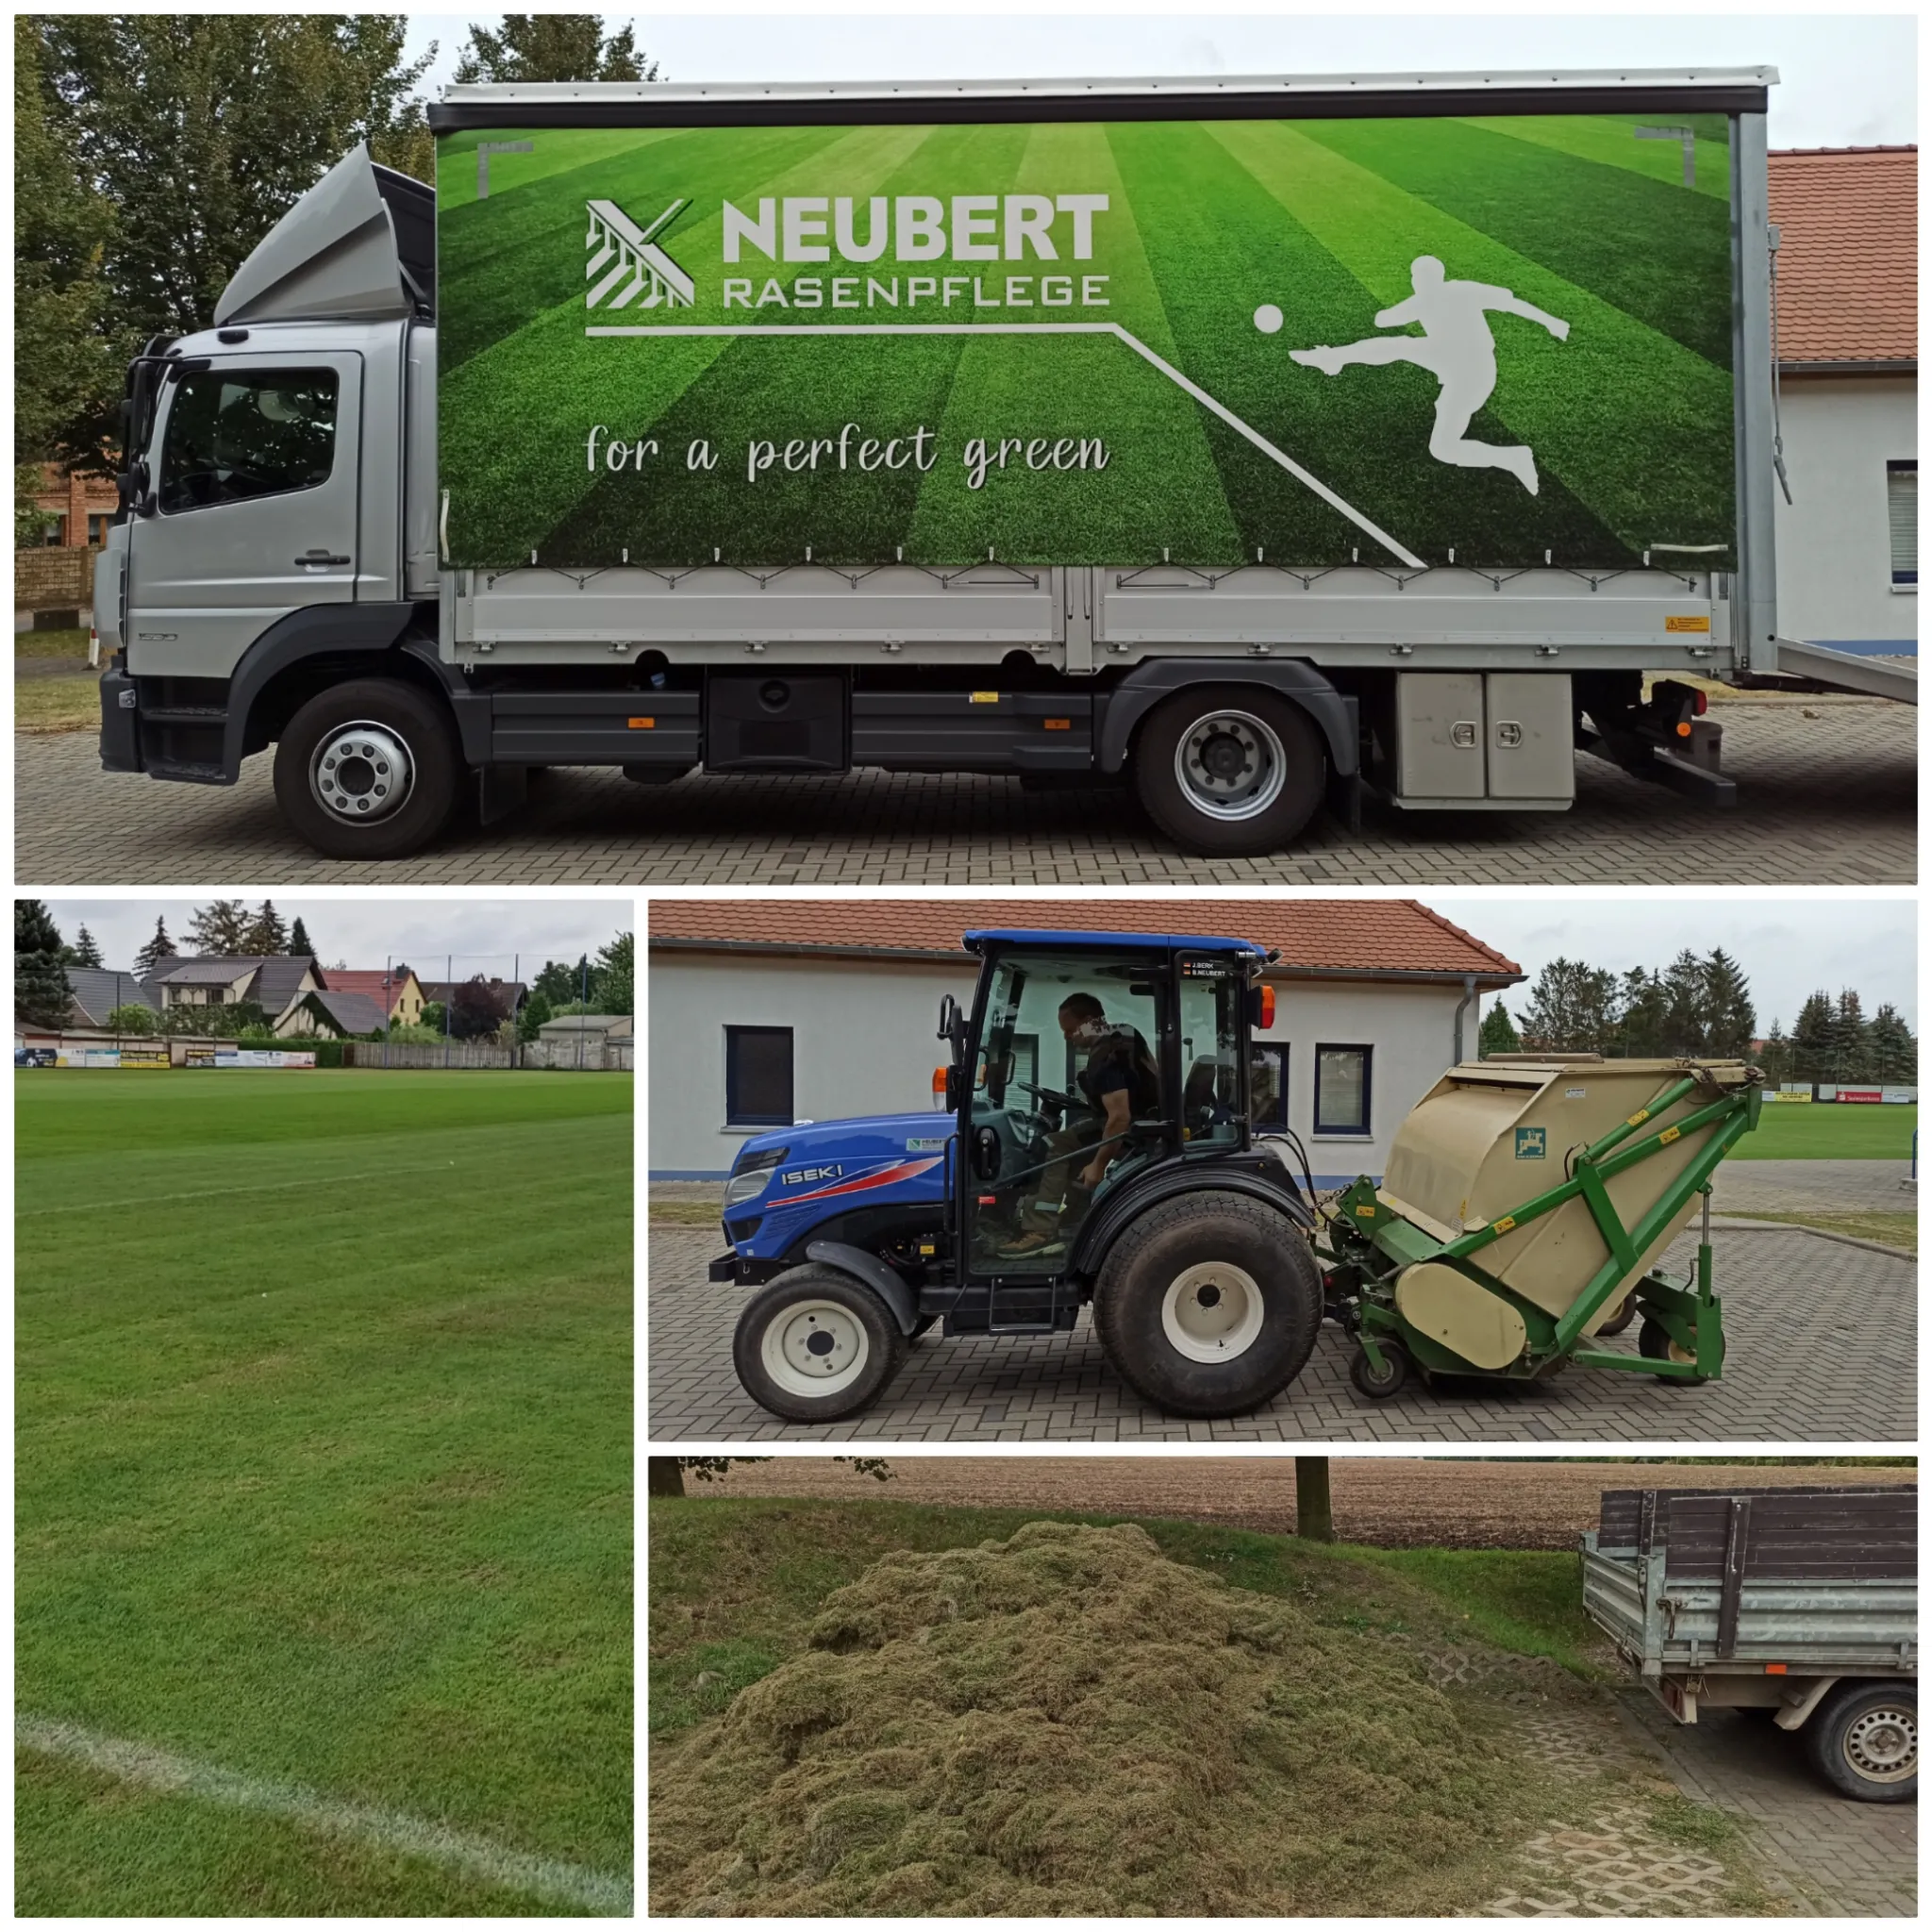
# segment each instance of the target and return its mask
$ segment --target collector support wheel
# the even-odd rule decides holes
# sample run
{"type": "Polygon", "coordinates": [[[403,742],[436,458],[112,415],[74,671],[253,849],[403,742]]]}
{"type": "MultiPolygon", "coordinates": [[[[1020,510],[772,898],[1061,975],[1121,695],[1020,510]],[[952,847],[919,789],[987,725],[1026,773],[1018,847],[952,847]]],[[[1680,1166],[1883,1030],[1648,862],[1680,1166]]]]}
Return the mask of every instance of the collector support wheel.
{"type": "MultiPolygon", "coordinates": [[[[1674,1340],[1665,1329],[1646,1314],[1641,1323],[1639,1332],[1639,1351],[1644,1357],[1655,1360],[1689,1363],[1696,1357],[1674,1340]]],[[[1683,1385],[1687,1378],[1663,1375],[1657,1378],[1666,1383],[1683,1385]]]]}
{"type": "Polygon", "coordinates": [[[1633,1290],[1624,1299],[1613,1316],[1595,1332],[1598,1337],[1612,1336],[1624,1332],[1628,1328],[1636,1315],[1638,1307],[1636,1294],[1633,1290]]]}
{"type": "Polygon", "coordinates": [[[1385,1368],[1378,1373],[1365,1351],[1357,1347],[1350,1365],[1350,1379],[1357,1391],[1373,1400],[1383,1400],[1393,1396],[1406,1385],[1410,1370],[1409,1358],[1399,1343],[1385,1340],[1378,1341],[1377,1346],[1384,1358],[1385,1368]]]}
{"type": "Polygon", "coordinates": [[[1866,1802],[1895,1803],[1915,1798],[1917,1782],[1916,1684],[1902,1681],[1842,1684],[1828,1694],[1804,1728],[1813,1761],[1824,1776],[1847,1796],[1866,1802]]]}
{"type": "Polygon", "coordinates": [[[908,1344],[890,1308],[873,1289],[834,1268],[812,1264],[786,1271],[753,1296],[741,1313],[734,1337],[734,1364],[743,1389],[765,1409],[790,1422],[832,1422],[856,1414],[874,1403],[905,1364],[908,1344]]]}

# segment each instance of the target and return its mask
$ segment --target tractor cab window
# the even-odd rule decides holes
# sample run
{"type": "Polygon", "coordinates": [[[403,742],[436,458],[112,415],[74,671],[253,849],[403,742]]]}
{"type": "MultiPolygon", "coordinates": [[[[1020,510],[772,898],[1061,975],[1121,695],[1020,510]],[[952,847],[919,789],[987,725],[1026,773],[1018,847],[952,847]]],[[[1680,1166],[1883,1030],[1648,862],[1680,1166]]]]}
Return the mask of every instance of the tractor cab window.
{"type": "Polygon", "coordinates": [[[1161,1104],[1158,1049],[1166,995],[1162,961],[1085,958],[1077,953],[1010,956],[997,963],[984,1016],[968,1140],[973,1211],[972,1263],[977,1272],[1001,1274],[1053,1274],[1063,1264],[1071,1237],[1098,1197],[1134,1168],[1164,1152],[1169,1139],[1161,1104]]]}
{"type": "Polygon", "coordinates": [[[1246,996],[1247,980],[1242,961],[1224,955],[1183,956],[1179,961],[1178,1024],[1182,1085],[1180,1124],[1184,1153],[1225,1152],[1244,1142],[1247,1114],[1241,1059],[1240,1004],[1246,996]]]}

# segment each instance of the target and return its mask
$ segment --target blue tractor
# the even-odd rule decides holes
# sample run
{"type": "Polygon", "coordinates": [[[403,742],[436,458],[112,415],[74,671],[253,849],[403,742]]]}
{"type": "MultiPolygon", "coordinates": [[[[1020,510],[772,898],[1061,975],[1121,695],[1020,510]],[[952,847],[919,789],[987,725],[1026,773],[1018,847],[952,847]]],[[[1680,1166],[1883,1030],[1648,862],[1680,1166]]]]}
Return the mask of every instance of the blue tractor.
{"type": "Polygon", "coordinates": [[[938,1036],[949,1044],[942,1110],[791,1125],[747,1141],[725,1187],[723,1218],[731,1251],[711,1264],[710,1279],[756,1288],[737,1324],[734,1354],[742,1386],[769,1412],[797,1422],[832,1422],[866,1408],[894,1378],[914,1339],[939,1323],[946,1335],[1033,1335],[1071,1329],[1086,1302],[1110,1365],[1144,1398],[1177,1416],[1213,1418],[1246,1411],[1278,1394],[1308,1360],[1324,1316],[1324,1281],[1310,1242],[1317,1221],[1306,1159],[1292,1138],[1252,1135],[1253,1084],[1272,1075],[1250,1058],[1251,1028],[1272,1024],[1273,990],[1259,980],[1272,953],[1244,941],[1190,935],[981,929],[964,937],[982,963],[971,1014],[943,999],[938,1036]]]}

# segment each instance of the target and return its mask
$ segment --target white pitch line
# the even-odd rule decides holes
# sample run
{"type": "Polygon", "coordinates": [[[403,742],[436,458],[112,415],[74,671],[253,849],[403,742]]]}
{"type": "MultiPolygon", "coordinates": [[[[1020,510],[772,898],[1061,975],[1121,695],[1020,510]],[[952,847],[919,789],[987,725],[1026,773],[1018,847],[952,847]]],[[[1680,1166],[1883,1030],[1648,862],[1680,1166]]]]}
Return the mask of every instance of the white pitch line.
{"type": "Polygon", "coordinates": [[[824,325],[610,325],[586,326],[586,337],[734,337],[875,334],[888,335],[967,335],[1036,333],[1113,335],[1406,564],[1415,569],[1426,569],[1424,562],[1223,404],[1186,376],[1121,325],[1109,322],[1070,323],[1027,323],[824,325]]]}
{"type": "Polygon", "coordinates": [[[278,1784],[206,1765],[137,1741],[114,1739],[77,1726],[19,1715],[16,1719],[16,1747],[92,1769],[151,1790],[189,1796],[295,1823],[299,1825],[386,1851],[415,1857],[529,1896],[590,1908],[607,1916],[632,1916],[635,1888],[629,1878],[560,1860],[530,1856],[390,1808],[341,1803],[303,1787],[278,1784]]]}

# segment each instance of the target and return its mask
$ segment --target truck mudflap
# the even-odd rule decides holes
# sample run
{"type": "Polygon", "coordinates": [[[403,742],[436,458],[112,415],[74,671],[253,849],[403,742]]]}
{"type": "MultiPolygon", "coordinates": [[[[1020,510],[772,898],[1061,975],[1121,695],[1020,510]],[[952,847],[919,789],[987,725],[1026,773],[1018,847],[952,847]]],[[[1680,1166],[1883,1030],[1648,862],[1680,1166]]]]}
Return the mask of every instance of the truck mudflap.
{"type": "Polygon", "coordinates": [[[124,656],[117,654],[100,681],[101,724],[100,755],[102,767],[105,771],[139,774],[144,770],[140,743],[138,690],[134,679],[125,673],[124,656]]]}

